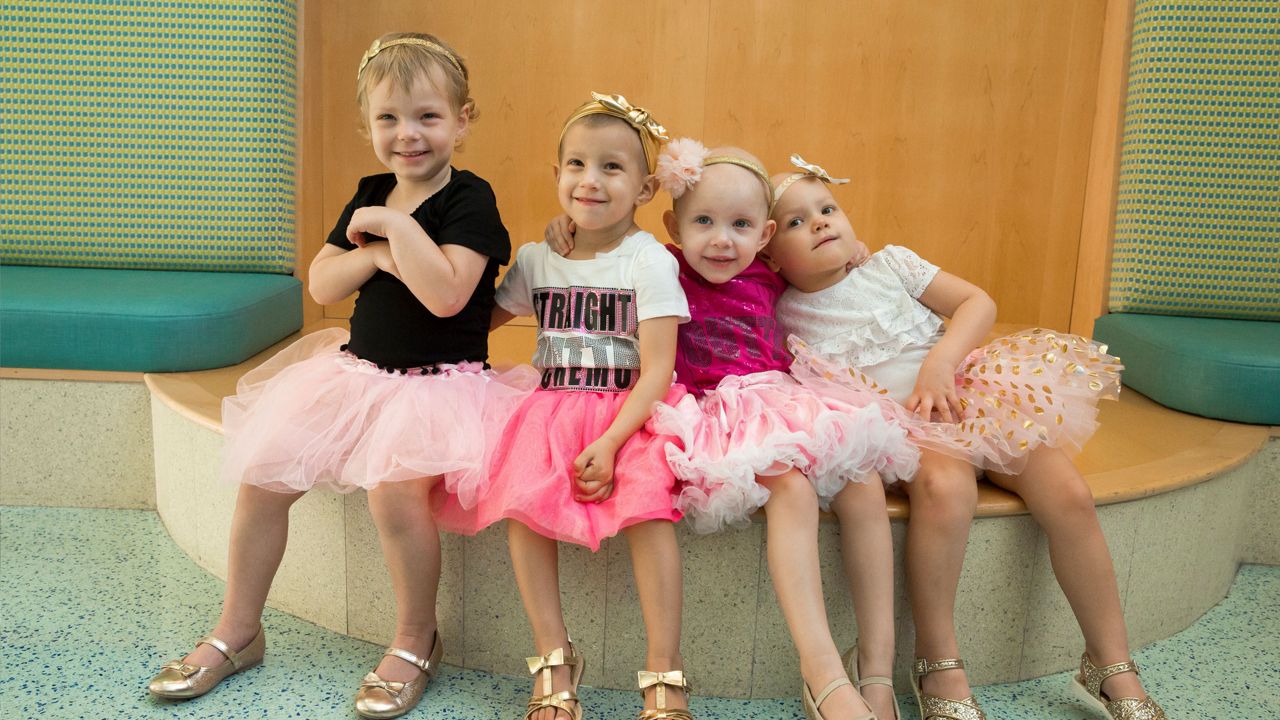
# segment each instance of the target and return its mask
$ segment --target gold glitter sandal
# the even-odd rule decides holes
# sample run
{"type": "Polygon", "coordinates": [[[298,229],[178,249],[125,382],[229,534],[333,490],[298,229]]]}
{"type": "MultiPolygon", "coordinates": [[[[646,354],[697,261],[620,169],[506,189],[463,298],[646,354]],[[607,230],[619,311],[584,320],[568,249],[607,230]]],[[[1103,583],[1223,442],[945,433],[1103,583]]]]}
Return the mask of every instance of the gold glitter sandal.
{"type": "Polygon", "coordinates": [[[986,715],[978,706],[976,698],[972,695],[962,700],[956,700],[927,694],[922,691],[922,679],[932,672],[965,668],[964,661],[957,659],[946,659],[933,662],[917,657],[912,670],[912,686],[922,720],[986,720],[986,715]]]}
{"type": "Polygon", "coordinates": [[[1110,699],[1102,693],[1101,687],[1103,682],[1111,676],[1127,672],[1138,674],[1138,666],[1131,660],[1099,668],[1093,664],[1086,651],[1081,658],[1080,674],[1074,676],[1071,684],[1073,692],[1083,703],[1115,720],[1167,720],[1167,716],[1157,703],[1149,696],[1143,699],[1128,697],[1110,699]]]}
{"type": "Polygon", "coordinates": [[[637,680],[642,697],[646,689],[654,686],[656,695],[655,700],[656,709],[641,710],[636,720],[695,720],[688,709],[666,708],[666,685],[682,690],[687,700],[692,693],[692,687],[681,670],[660,672],[642,671],[637,672],[637,680]]]}
{"type": "Polygon", "coordinates": [[[241,651],[235,652],[224,642],[214,636],[207,636],[198,641],[197,646],[204,644],[212,646],[225,656],[226,660],[217,666],[203,667],[178,660],[167,662],[157,674],[149,681],[148,690],[154,696],[169,699],[188,699],[198,697],[208,692],[229,676],[249,669],[261,663],[265,653],[265,635],[261,625],[258,633],[241,651]]]}
{"type": "Polygon", "coordinates": [[[846,670],[859,694],[866,685],[878,684],[887,686],[893,695],[894,720],[901,720],[901,714],[893,684],[891,678],[883,676],[872,676],[860,677],[858,666],[858,649],[856,644],[846,652],[843,658],[846,670]]]}
{"type": "Polygon", "coordinates": [[[582,708],[576,692],[585,668],[585,659],[578,655],[570,639],[567,648],[558,648],[545,655],[527,658],[527,662],[531,676],[542,672],[542,695],[532,697],[527,705],[527,710],[523,717],[528,720],[537,712],[544,709],[554,709],[558,720],[561,713],[567,715],[573,720],[582,720],[582,708]],[[557,692],[553,690],[552,669],[561,666],[571,666],[571,688],[557,692]]]}
{"type": "Polygon", "coordinates": [[[438,672],[442,656],[442,645],[438,632],[433,635],[433,644],[429,659],[425,660],[410,652],[399,648],[389,647],[383,654],[397,657],[419,668],[422,672],[410,682],[383,681],[375,672],[368,673],[363,679],[355,698],[355,710],[360,717],[381,720],[398,717],[410,711],[418,704],[426,689],[438,672]]]}

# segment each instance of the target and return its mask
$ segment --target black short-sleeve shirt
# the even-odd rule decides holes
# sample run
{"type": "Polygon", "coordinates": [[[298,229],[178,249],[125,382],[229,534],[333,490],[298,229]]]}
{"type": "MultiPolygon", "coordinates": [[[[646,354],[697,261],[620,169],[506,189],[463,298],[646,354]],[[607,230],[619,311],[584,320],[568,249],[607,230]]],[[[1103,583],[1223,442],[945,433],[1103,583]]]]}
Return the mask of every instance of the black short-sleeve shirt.
{"type": "MultiPolygon", "coordinates": [[[[387,368],[409,368],[441,363],[488,360],[487,342],[498,268],[510,260],[510,239],[499,215],[495,195],[487,182],[468,171],[453,169],[450,181],[410,214],[437,245],[458,244],[490,258],[478,284],[464,308],[453,317],[441,318],[429,311],[398,278],[380,270],[361,286],[351,321],[351,337],[348,349],[357,356],[387,368]]],[[[354,212],[360,207],[384,205],[397,180],[392,173],[364,177],[326,242],[350,251],[356,248],[344,235],[354,212]]]]}

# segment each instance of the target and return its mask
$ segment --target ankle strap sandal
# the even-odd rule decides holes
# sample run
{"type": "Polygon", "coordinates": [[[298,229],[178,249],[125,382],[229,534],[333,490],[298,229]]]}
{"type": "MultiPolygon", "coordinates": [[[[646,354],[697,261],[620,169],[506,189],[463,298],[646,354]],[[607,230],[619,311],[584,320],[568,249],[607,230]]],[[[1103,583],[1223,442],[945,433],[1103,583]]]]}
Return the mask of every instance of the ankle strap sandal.
{"type": "Polygon", "coordinates": [[[1073,677],[1072,684],[1073,691],[1082,702],[1100,711],[1113,720],[1168,720],[1161,707],[1151,697],[1142,698],[1126,697],[1111,699],[1103,693],[1101,687],[1104,681],[1115,675],[1128,672],[1139,673],[1137,665],[1131,660],[1102,667],[1094,666],[1086,651],[1081,658],[1080,674],[1073,677]]]}
{"type": "Polygon", "coordinates": [[[571,640],[566,648],[558,648],[542,656],[526,658],[530,675],[542,674],[542,695],[531,697],[523,720],[528,720],[534,714],[543,709],[554,709],[561,713],[569,715],[572,720],[582,720],[582,708],[576,692],[585,668],[585,659],[578,655],[571,640]],[[571,688],[557,692],[553,690],[552,668],[570,665],[571,688]]]}
{"type": "Polygon", "coordinates": [[[692,685],[685,677],[683,671],[679,670],[658,672],[643,670],[637,673],[637,682],[643,698],[644,691],[651,687],[655,688],[655,709],[640,711],[636,720],[694,720],[690,710],[666,707],[666,687],[670,686],[681,690],[685,693],[686,699],[692,694],[692,685]]]}
{"type": "Polygon", "coordinates": [[[858,665],[858,647],[856,644],[847,651],[843,657],[845,668],[855,687],[859,692],[868,685],[877,684],[887,686],[893,695],[893,705],[894,713],[893,720],[901,720],[901,714],[893,684],[891,678],[884,676],[872,676],[860,677],[858,665]]]}
{"type": "Polygon", "coordinates": [[[924,693],[922,689],[923,678],[933,672],[956,669],[964,670],[965,664],[961,659],[945,659],[932,662],[918,657],[914,663],[912,671],[912,686],[917,702],[922,720],[986,720],[986,714],[979,708],[976,698],[972,696],[961,700],[950,699],[924,693]]]}

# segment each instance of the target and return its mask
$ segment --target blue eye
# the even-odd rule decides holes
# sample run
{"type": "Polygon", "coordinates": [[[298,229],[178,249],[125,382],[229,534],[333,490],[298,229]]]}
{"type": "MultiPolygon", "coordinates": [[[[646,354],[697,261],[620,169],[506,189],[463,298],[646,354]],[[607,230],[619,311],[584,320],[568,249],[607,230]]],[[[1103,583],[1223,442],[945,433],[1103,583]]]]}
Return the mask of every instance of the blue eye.
{"type": "Polygon", "coordinates": [[[833,214],[836,210],[835,206],[828,205],[828,206],[823,207],[821,211],[823,215],[828,215],[833,214]]]}
{"type": "Polygon", "coordinates": [[[799,217],[794,217],[787,221],[786,225],[788,228],[792,228],[797,227],[802,224],[803,220],[799,217]]]}
{"type": "Polygon", "coordinates": [[[733,226],[740,229],[749,228],[751,225],[750,221],[746,219],[739,219],[734,221],[733,226]]]}
{"type": "Polygon", "coordinates": [[[394,120],[394,115],[383,113],[385,114],[380,114],[375,118],[379,121],[390,120],[394,120]]]}
{"type": "Polygon", "coordinates": [[[575,158],[567,160],[565,164],[569,166],[576,167],[581,167],[583,164],[581,160],[575,158]]]}
{"type": "Polygon", "coordinates": [[[700,215],[693,219],[694,223],[702,225],[709,225],[713,222],[710,217],[705,215],[700,215]]]}
{"type": "Polygon", "coordinates": [[[615,170],[622,170],[622,164],[615,162],[607,162],[604,166],[606,170],[614,171],[615,170]]]}

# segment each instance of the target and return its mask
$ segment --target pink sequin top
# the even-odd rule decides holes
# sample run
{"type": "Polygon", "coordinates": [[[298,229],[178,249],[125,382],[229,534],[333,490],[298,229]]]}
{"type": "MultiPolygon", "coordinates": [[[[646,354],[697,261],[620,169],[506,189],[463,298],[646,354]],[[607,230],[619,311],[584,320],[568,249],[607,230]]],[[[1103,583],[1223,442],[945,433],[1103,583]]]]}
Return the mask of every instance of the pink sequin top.
{"type": "Polygon", "coordinates": [[[679,280],[688,300],[691,320],[679,326],[675,369],[678,382],[697,395],[715,388],[723,377],[776,370],[786,372],[792,363],[774,317],[774,305],[786,286],[786,282],[758,259],[732,280],[719,285],[708,282],[689,266],[677,246],[667,245],[679,263],[679,280]]]}

